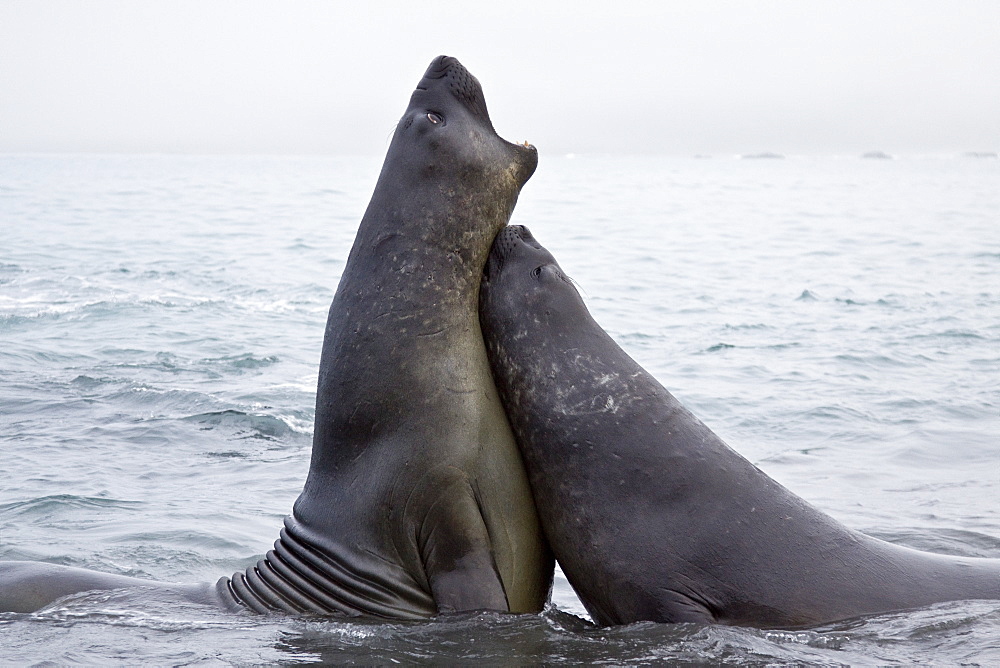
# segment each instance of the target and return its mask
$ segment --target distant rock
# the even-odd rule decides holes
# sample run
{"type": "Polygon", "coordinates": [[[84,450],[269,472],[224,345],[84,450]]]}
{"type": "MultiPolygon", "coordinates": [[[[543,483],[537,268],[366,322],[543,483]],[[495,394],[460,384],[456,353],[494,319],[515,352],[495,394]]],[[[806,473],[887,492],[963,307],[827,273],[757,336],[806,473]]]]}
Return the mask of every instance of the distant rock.
{"type": "Polygon", "coordinates": [[[782,154],[770,152],[763,152],[761,153],[747,154],[743,154],[739,157],[742,159],[783,159],[786,157],[782,154]]]}
{"type": "Polygon", "coordinates": [[[998,153],[994,152],[967,152],[963,156],[971,158],[990,159],[998,159],[998,153]]]}
{"type": "Polygon", "coordinates": [[[871,151],[863,154],[861,157],[865,159],[871,159],[890,160],[894,159],[894,156],[881,151],[871,151]]]}

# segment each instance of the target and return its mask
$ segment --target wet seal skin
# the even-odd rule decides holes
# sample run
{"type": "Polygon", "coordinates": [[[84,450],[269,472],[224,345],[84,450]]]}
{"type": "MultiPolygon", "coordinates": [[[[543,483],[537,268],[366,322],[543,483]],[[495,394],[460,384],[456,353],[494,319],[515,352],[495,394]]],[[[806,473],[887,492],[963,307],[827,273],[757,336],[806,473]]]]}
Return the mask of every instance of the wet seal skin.
{"type": "Polygon", "coordinates": [[[234,609],[418,619],[444,612],[483,609],[517,612],[540,612],[551,586],[553,559],[543,537],[521,458],[491,377],[478,319],[478,286],[493,238],[508,222],[520,191],[538,164],[535,147],[505,142],[493,129],[479,82],[454,58],[442,56],[430,63],[398,125],[329,312],[319,372],[313,451],[307,482],[274,546],[256,565],[214,584],[173,585],[33,562],[0,562],[0,611],[34,611],[65,595],[88,590],[134,587],[234,609]]]}
{"type": "Polygon", "coordinates": [[[577,291],[551,255],[522,226],[505,227],[494,242],[481,285],[480,316],[493,374],[521,449],[545,532],[561,567],[594,620],[605,626],[640,621],[717,623],[759,627],[801,627],[868,614],[913,608],[949,600],[1000,599],[1000,560],[956,557],[923,552],[883,542],[849,529],[782,487],[729,447],[623,351],[592,318],[577,291]]]}
{"type": "Polygon", "coordinates": [[[507,224],[521,189],[538,164],[535,148],[503,141],[493,129],[479,82],[454,58],[441,56],[430,64],[398,125],[329,312],[320,364],[312,459],[306,484],[273,550],[257,565],[233,576],[227,590],[233,599],[253,609],[360,614],[389,618],[422,618],[442,612],[482,609],[532,613],[541,609],[549,591],[553,565],[543,538],[520,456],[491,378],[478,319],[478,286],[493,237],[507,224]]]}

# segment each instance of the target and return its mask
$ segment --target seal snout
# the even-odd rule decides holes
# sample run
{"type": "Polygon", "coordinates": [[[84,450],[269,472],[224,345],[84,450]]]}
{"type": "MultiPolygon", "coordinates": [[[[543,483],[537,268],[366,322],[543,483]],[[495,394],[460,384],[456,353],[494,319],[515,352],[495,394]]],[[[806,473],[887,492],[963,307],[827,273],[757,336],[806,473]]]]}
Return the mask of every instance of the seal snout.
{"type": "Polygon", "coordinates": [[[449,68],[457,64],[460,68],[465,69],[455,57],[442,55],[434,59],[429,66],[424,76],[425,79],[439,79],[446,76],[449,68]]]}
{"type": "Polygon", "coordinates": [[[490,124],[490,121],[481,84],[455,57],[442,55],[432,61],[418,85],[417,90],[444,90],[463,105],[474,115],[490,124]]]}
{"type": "Polygon", "coordinates": [[[523,234],[530,235],[525,227],[517,225],[508,225],[499,232],[494,241],[484,269],[484,280],[489,281],[497,278],[503,270],[504,266],[510,255],[519,244],[523,242],[523,234]]]}
{"type": "Polygon", "coordinates": [[[511,230],[511,234],[516,236],[516,241],[512,240],[512,245],[511,249],[518,244],[523,244],[533,249],[547,252],[536,239],[527,227],[522,225],[509,225],[505,230],[511,230]]]}
{"type": "Polygon", "coordinates": [[[520,244],[524,242],[525,238],[532,239],[531,235],[526,227],[519,225],[508,225],[499,233],[494,243],[495,249],[501,261],[505,261],[513,250],[520,244]]]}

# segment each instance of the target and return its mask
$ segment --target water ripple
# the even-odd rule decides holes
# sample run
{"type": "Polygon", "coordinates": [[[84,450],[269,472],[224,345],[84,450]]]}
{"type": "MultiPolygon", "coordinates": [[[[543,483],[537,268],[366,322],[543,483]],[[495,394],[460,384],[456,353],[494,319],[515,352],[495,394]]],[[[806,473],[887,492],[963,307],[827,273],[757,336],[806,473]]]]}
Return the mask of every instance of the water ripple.
{"type": "MultiPolygon", "coordinates": [[[[996,224],[1000,193],[983,161],[899,159],[676,160],[657,157],[582,156],[544,161],[514,212],[583,287],[593,314],[612,335],[730,444],[797,492],[856,528],[868,528],[895,542],[959,554],[999,556],[1000,391],[996,224]]],[[[155,156],[0,156],[5,221],[0,279],[0,519],[4,558],[41,558],[169,579],[211,580],[249,565],[272,543],[305,478],[325,317],[381,164],[378,159],[155,156]]],[[[967,602],[804,630],[641,624],[603,630],[556,608],[537,616],[474,615],[415,624],[232,616],[145,601],[83,597],[36,616],[0,615],[4,660],[11,663],[184,664],[388,663],[747,664],[841,665],[1000,663],[998,605],[967,602]]],[[[571,613],[583,610],[564,577],[556,581],[555,599],[571,613]]]]}

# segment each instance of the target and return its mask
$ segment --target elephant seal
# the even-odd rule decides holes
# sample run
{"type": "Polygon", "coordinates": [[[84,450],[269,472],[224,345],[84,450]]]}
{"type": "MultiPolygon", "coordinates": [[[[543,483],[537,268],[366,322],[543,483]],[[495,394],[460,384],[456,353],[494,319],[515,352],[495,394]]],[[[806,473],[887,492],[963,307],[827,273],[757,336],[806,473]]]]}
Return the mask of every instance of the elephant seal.
{"type": "Polygon", "coordinates": [[[419,619],[442,612],[481,609],[533,613],[543,608],[552,582],[553,560],[542,533],[518,449],[491,377],[478,319],[478,286],[493,238],[507,223],[521,189],[538,164],[535,147],[504,142],[493,129],[479,82],[454,57],[435,58],[417,86],[398,125],[329,312],[320,364],[312,458],[306,483],[272,550],[254,566],[212,585],[171,585],[40,563],[0,562],[0,610],[31,611],[69,594],[96,589],[155,587],[161,595],[259,612],[365,615],[397,619],[419,619]]]}
{"type": "Polygon", "coordinates": [[[953,557],[922,552],[887,543],[849,529],[782,487],[729,447],[623,351],[592,318],[580,296],[551,255],[522,226],[503,229],[493,245],[481,287],[480,316],[493,374],[523,455],[545,533],[566,576],[597,623],[608,625],[641,621],[718,623],[760,627],[802,627],[867,614],[918,607],[946,600],[1000,598],[1000,560],[953,557]]]}
{"type": "Polygon", "coordinates": [[[370,203],[362,221],[330,309],[320,363],[312,459],[306,484],[273,550],[254,567],[232,577],[228,589],[233,599],[253,609],[361,614],[390,618],[423,618],[440,612],[485,609],[518,612],[540,611],[549,593],[553,564],[540,528],[521,458],[491,377],[478,319],[478,286],[493,238],[508,223],[520,190],[538,165],[535,147],[504,142],[493,129],[479,82],[454,58],[441,56],[430,64],[396,129],[370,203]]]}

